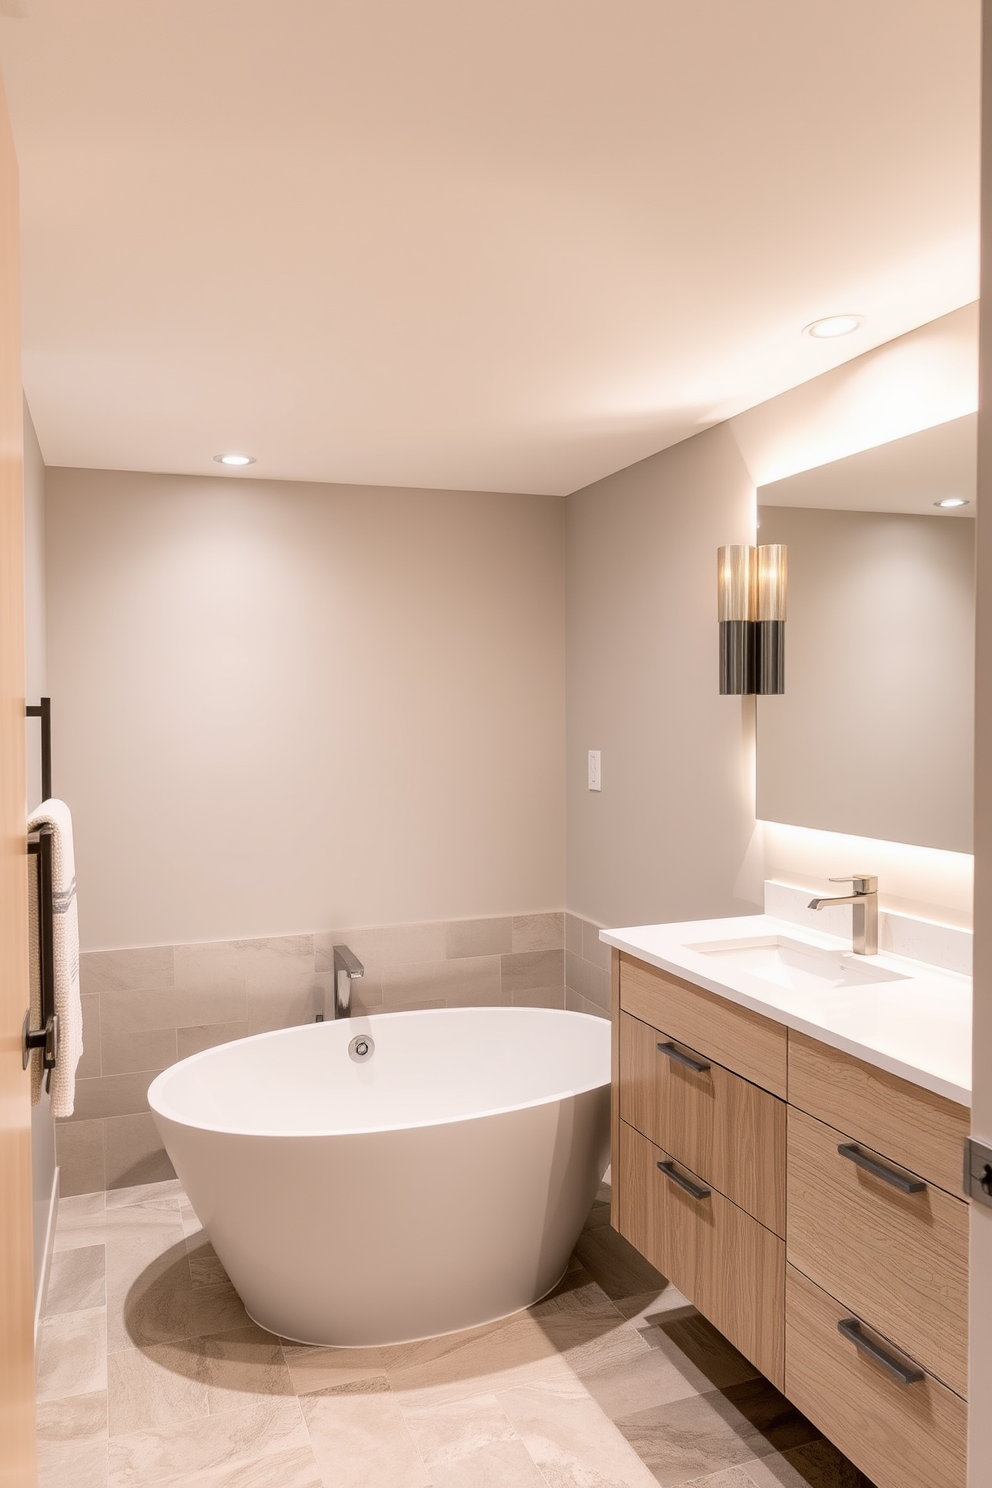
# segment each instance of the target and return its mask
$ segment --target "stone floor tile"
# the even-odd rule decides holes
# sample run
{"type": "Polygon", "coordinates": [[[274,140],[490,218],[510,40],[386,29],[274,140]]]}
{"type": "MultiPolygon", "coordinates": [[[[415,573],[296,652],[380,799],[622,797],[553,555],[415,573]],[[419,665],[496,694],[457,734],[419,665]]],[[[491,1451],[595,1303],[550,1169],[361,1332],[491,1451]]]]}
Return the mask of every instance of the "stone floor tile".
{"type": "MultiPolygon", "coordinates": [[[[731,1467],[703,1477],[694,1479],[684,1484],[681,1488],[757,1488],[756,1480],[748,1471],[741,1467],[731,1467]]],[[[784,1485],[777,1484],[775,1488],[784,1488],[784,1485]]]]}
{"type": "Polygon", "coordinates": [[[456,1462],[501,1441],[520,1440],[494,1394],[480,1394],[434,1405],[405,1407],[403,1413],[409,1428],[426,1465],[432,1474],[438,1464],[456,1462]]]}
{"type": "Polygon", "coordinates": [[[576,1252],[560,1284],[535,1307],[493,1324],[419,1342],[372,1349],[318,1348],[281,1340],[251,1323],[177,1182],[66,1199],[60,1209],[49,1297],[60,1310],[47,1319],[40,1339],[39,1488],[383,1488],[617,1488],[864,1488],[872,1488],[653,1268],[646,1269],[608,1225],[608,1185],[594,1204],[576,1252]],[[102,1256],[106,1256],[107,1313],[85,1304],[101,1297],[102,1256]]]}
{"type": "Polygon", "coordinates": [[[250,1460],[239,1458],[198,1471],[192,1480],[185,1473],[160,1484],[155,1488],[323,1488],[324,1481],[311,1448],[306,1446],[276,1452],[250,1460]]]}
{"type": "Polygon", "coordinates": [[[761,1441],[767,1442],[770,1450],[785,1452],[820,1440],[823,1434],[765,1378],[758,1376],[753,1379],[725,1388],[721,1393],[748,1423],[754,1434],[754,1449],[758,1455],[767,1455],[761,1441]]]}
{"type": "Polygon", "coordinates": [[[583,1386],[606,1414],[613,1420],[636,1412],[697,1394],[697,1386],[691,1375],[696,1373],[691,1366],[685,1371],[677,1351],[668,1352],[644,1346],[643,1351],[603,1367],[581,1372],[580,1376],[583,1386]]]}
{"type": "Polygon", "coordinates": [[[106,1196],[106,1206],[108,1210],[125,1207],[134,1207],[178,1209],[187,1199],[178,1179],[162,1181],[108,1190],[106,1196]]]}
{"type": "Polygon", "coordinates": [[[106,1440],[108,1433],[108,1409],[107,1392],[102,1390],[89,1393],[38,1402],[36,1408],[36,1437],[40,1455],[44,1448],[60,1449],[72,1444],[87,1444],[106,1440]]]}
{"type": "Polygon", "coordinates": [[[688,1372],[702,1394],[713,1388],[724,1389],[759,1377],[759,1371],[724,1338],[703,1316],[693,1310],[687,1313],[680,1311],[660,1318],[654,1328],[641,1334],[650,1346],[664,1348],[672,1358],[677,1353],[686,1363],[680,1367],[694,1366],[695,1373],[688,1372]]]}
{"type": "Polygon", "coordinates": [[[326,1488],[370,1488],[379,1484],[395,1488],[429,1488],[430,1477],[395,1397],[390,1390],[360,1394],[348,1389],[331,1389],[301,1396],[300,1402],[309,1431],[312,1448],[326,1488]]]}
{"type": "Polygon", "coordinates": [[[431,1468],[431,1482],[434,1488],[548,1488],[548,1480],[534,1461],[523,1442],[517,1438],[497,1442],[474,1453],[467,1453],[454,1462],[439,1463],[431,1468]]]}
{"type": "Polygon", "coordinates": [[[37,1374],[37,1398],[42,1401],[106,1390],[106,1312],[102,1307],[44,1318],[39,1331],[37,1374]]]}
{"type": "Polygon", "coordinates": [[[735,1466],[743,1466],[772,1450],[767,1441],[718,1390],[705,1395],[696,1395],[618,1418],[616,1424],[638,1455],[649,1467],[663,1488],[679,1488],[688,1481],[735,1466]]]}
{"type": "Polygon", "coordinates": [[[346,1385],[364,1385],[370,1389],[379,1387],[373,1382],[386,1379],[386,1361],[391,1351],[383,1348],[316,1348],[283,1344],[283,1351],[294,1388],[300,1395],[346,1385]]]}
{"type": "Polygon", "coordinates": [[[194,1288],[204,1286],[230,1284],[226,1271],[212,1246],[204,1237],[199,1243],[187,1237],[186,1244],[191,1283],[194,1288]]]}
{"type": "Polygon", "coordinates": [[[212,1336],[191,1338],[142,1349],[124,1350],[109,1356],[110,1433],[115,1436],[167,1426],[173,1422],[241,1408],[274,1396],[292,1397],[295,1393],[279,1342],[254,1324],[244,1328],[212,1336]]]}
{"type": "Polygon", "coordinates": [[[172,1488],[172,1484],[229,1484],[258,1483],[261,1460],[280,1453],[300,1453],[304,1459],[310,1441],[298,1400],[275,1399],[212,1416],[177,1423],[167,1427],[110,1438],[109,1488],[172,1488]]]}
{"type": "Polygon", "coordinates": [[[386,1361],[386,1371],[392,1388],[408,1397],[404,1405],[427,1405],[508,1388],[525,1380],[574,1378],[573,1372],[553,1341],[545,1324],[525,1312],[484,1327],[406,1345],[402,1354],[386,1361]]]}
{"type": "Polygon", "coordinates": [[[756,1488],[873,1488],[871,1481],[862,1473],[830,1442],[822,1439],[783,1452],[781,1459],[768,1457],[761,1465],[769,1470],[767,1480],[754,1471],[756,1488]],[[777,1479],[773,1483],[773,1473],[777,1479]]]}
{"type": "Polygon", "coordinates": [[[411,1433],[429,1472],[433,1488],[547,1488],[547,1483],[493,1395],[477,1395],[435,1406],[415,1407],[404,1412],[411,1433]]]}
{"type": "Polygon", "coordinates": [[[657,1325],[664,1317],[679,1313],[685,1314],[696,1311],[685,1296],[670,1283],[666,1282],[661,1290],[654,1290],[628,1297],[611,1299],[619,1312],[629,1321],[639,1328],[644,1329],[657,1325]]]}
{"type": "Polygon", "coordinates": [[[260,1402],[266,1397],[295,1397],[296,1391],[279,1342],[275,1337],[256,1325],[249,1323],[246,1327],[185,1340],[197,1378],[206,1387],[209,1411],[213,1414],[243,1406],[250,1398],[260,1402]]]}
{"type": "Polygon", "coordinates": [[[106,1245],[99,1244],[53,1253],[46,1297],[45,1314],[50,1316],[106,1306],[106,1245]]]}
{"type": "Polygon", "coordinates": [[[600,1224],[584,1230],[577,1243],[575,1252],[588,1272],[611,1298],[624,1298],[653,1291],[660,1292],[665,1284],[665,1278],[616,1231],[607,1224],[600,1224]]]}
{"type": "Polygon", "coordinates": [[[136,1262],[132,1252],[120,1260],[108,1245],[108,1340],[111,1351],[131,1347],[147,1347],[186,1338],[221,1332],[248,1325],[250,1320],[236,1291],[229,1283],[193,1287],[184,1241],[180,1238],[166,1253],[146,1265],[129,1281],[136,1262]]]}
{"type": "Polygon", "coordinates": [[[38,1461],[38,1488],[90,1488],[108,1488],[108,1441],[104,1439],[96,1442],[66,1444],[58,1447],[50,1446],[39,1448],[38,1461]]]}
{"type": "Polygon", "coordinates": [[[185,1355],[177,1359],[178,1350],[161,1347],[144,1350],[136,1348],[111,1353],[107,1361],[108,1375],[109,1430],[112,1437],[157,1430],[209,1415],[207,1388],[193,1373],[182,1370],[185,1355]]]}
{"type": "Polygon", "coordinates": [[[578,1381],[543,1381],[498,1393],[497,1399],[551,1488],[658,1488],[653,1474],[578,1381]]]}

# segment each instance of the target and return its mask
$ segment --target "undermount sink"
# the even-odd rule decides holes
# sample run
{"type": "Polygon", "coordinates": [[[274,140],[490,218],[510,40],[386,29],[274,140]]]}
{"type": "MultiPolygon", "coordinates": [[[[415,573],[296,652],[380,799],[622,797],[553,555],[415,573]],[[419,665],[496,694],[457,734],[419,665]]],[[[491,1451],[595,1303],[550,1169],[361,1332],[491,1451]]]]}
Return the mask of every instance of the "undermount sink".
{"type": "Polygon", "coordinates": [[[775,933],[755,937],[688,944],[684,948],[710,957],[727,971],[739,971],[767,982],[796,992],[822,992],[874,983],[907,980],[906,976],[887,967],[873,964],[848,952],[818,947],[775,933]]]}

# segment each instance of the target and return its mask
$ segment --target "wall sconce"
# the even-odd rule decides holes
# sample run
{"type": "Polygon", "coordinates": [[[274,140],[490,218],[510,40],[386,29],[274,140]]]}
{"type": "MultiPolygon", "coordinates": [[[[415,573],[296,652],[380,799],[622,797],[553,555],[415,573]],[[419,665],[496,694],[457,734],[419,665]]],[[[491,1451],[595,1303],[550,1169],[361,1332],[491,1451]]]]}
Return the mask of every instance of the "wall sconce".
{"type": "Polygon", "coordinates": [[[781,694],[784,690],[784,625],[786,614],[787,551],[784,545],[732,545],[718,548],[718,612],[720,643],[719,689],[721,695],[781,694]]]}
{"type": "Polygon", "coordinates": [[[784,694],[784,665],[787,575],[787,548],[783,545],[764,545],[757,548],[757,584],[755,654],[755,690],[758,695],[784,694]]]}

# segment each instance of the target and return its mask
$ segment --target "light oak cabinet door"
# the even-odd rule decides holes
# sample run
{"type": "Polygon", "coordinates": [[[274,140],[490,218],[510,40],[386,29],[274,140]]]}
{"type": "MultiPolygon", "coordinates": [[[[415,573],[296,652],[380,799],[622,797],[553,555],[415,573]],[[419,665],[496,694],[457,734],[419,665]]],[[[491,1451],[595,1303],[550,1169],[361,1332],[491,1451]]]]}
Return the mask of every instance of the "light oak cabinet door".
{"type": "Polygon", "coordinates": [[[781,1390],[784,1383],[784,1242],[714,1189],[671,1157],[621,1120],[618,1177],[620,1232],[679,1289],[757,1368],[781,1390]],[[696,1197],[689,1190],[704,1190],[696,1197]]]}
{"type": "Polygon", "coordinates": [[[791,1030],[789,1036],[789,1103],[846,1133],[953,1195],[962,1195],[963,1144],[970,1131],[970,1113],[962,1106],[867,1063],[791,1030]]]}
{"type": "Polygon", "coordinates": [[[787,1269],[785,1394],[880,1488],[966,1488],[966,1404],[955,1394],[925,1372],[912,1383],[903,1383],[838,1327],[843,1323],[898,1365],[911,1364],[871,1327],[870,1320],[857,1317],[789,1265],[787,1269]]]}
{"type": "Polygon", "coordinates": [[[874,1325],[962,1397],[967,1395],[968,1277],[968,1205],[825,1124],[791,1108],[789,1115],[788,1203],[787,1249],[789,1262],[862,1317],[870,1317],[874,1325]]]}
{"type": "Polygon", "coordinates": [[[781,1100],[710,1059],[708,1055],[677,1042],[663,1031],[621,1012],[619,1033],[620,1051],[619,1111],[621,1118],[656,1143],[780,1237],[785,1235],[786,1106],[781,1100]]]}
{"type": "Polygon", "coordinates": [[[671,1037],[692,1048],[703,1050],[724,1067],[780,1097],[786,1097],[788,1072],[787,1028],[690,983],[620,953],[620,1007],[642,1021],[666,1030],[671,1037]]]}

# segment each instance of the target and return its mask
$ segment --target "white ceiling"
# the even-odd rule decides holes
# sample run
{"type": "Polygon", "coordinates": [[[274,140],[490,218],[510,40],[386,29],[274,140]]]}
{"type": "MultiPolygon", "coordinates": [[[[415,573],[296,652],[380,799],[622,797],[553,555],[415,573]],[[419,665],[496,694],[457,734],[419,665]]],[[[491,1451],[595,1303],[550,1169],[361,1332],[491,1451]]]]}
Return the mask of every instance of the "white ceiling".
{"type": "Polygon", "coordinates": [[[280,0],[0,0],[0,51],[23,180],[25,386],[47,464],[218,474],[213,454],[247,448],[255,477],[566,493],[975,298],[977,291],[979,0],[280,0]],[[812,318],[850,309],[868,317],[860,333],[832,344],[799,336],[812,318]]]}

